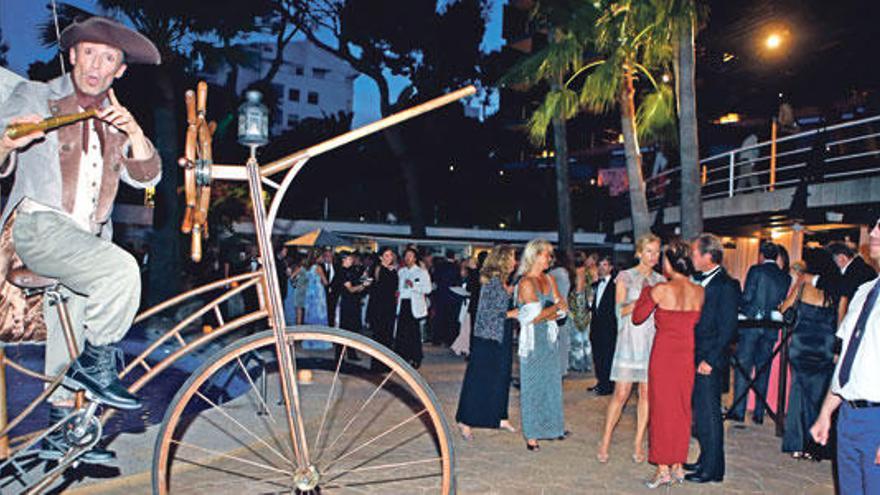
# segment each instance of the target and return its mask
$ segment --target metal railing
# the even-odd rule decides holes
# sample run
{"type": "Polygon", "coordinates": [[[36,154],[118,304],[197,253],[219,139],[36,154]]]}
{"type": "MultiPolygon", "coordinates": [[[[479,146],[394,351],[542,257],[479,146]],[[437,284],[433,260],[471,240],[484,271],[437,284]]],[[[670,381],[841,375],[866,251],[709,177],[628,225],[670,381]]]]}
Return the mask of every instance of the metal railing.
{"type": "MultiPolygon", "coordinates": [[[[841,180],[862,176],[880,174],[880,115],[869,117],[816,128],[803,132],[779,137],[704,158],[699,162],[702,179],[702,196],[704,200],[772,190],[795,186],[804,178],[813,183],[841,180]]],[[[679,203],[681,167],[675,167],[645,179],[649,205],[651,208],[679,203]]]]}

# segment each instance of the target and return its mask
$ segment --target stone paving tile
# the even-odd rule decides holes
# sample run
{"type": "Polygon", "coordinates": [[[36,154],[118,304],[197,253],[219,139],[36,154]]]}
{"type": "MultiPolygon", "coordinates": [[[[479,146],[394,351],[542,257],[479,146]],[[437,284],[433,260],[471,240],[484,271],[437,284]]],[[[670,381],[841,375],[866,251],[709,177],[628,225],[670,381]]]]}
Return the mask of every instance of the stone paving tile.
{"type": "MultiPolygon", "coordinates": [[[[635,423],[635,396],[630,402],[615,433],[610,462],[603,465],[595,461],[595,453],[600,437],[608,397],[593,397],[585,389],[594,382],[590,375],[576,373],[564,381],[566,425],[573,435],[564,441],[544,441],[540,452],[527,452],[522,435],[493,430],[475,430],[475,440],[468,442],[455,434],[455,445],[458,493],[463,495],[564,494],[649,494],[643,483],[654,472],[650,464],[635,464],[630,460],[635,423]]],[[[676,494],[756,494],[764,493],[824,495],[834,494],[831,462],[795,461],[779,451],[780,439],[775,438],[772,421],[762,426],[726,424],[727,474],[723,483],[703,485],[684,484],[673,488],[676,494]]],[[[454,431],[454,419],[465,362],[447,350],[426,346],[426,358],[421,371],[431,384],[454,431]]],[[[125,478],[101,482],[90,480],[75,488],[74,493],[101,493],[126,495],[149,492],[149,477],[142,474],[151,467],[142,461],[124,467],[125,478]]],[[[520,422],[517,390],[511,389],[510,420],[517,426],[520,422]]],[[[431,489],[408,483],[400,486],[401,494],[434,493],[431,489]]],[[[133,441],[143,445],[144,439],[122,437],[111,446],[123,452],[133,441]]],[[[695,458],[699,447],[692,441],[691,456],[695,458]]],[[[346,493],[377,493],[368,488],[346,493]]]]}

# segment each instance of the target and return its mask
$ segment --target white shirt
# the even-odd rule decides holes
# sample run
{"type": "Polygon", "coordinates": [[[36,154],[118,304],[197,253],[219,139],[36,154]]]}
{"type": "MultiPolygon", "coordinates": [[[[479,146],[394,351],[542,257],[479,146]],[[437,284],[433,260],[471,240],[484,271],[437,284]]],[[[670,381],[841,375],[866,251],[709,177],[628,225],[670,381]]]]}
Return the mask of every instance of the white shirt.
{"type": "Polygon", "coordinates": [[[704,272],[705,277],[699,282],[702,287],[706,287],[717,274],[721,271],[721,267],[719,266],[708,272],[704,272]]]}
{"type": "Polygon", "coordinates": [[[88,148],[82,150],[75,194],[75,199],[72,214],[73,218],[78,225],[85,230],[94,233],[94,226],[96,222],[96,215],[103,171],[103,158],[99,138],[95,129],[93,119],[88,119],[85,124],[88,125],[89,143],[88,148]]]}
{"type": "Polygon", "coordinates": [[[411,309],[414,318],[422,318],[427,316],[427,301],[425,296],[433,291],[429,272],[417,265],[410,267],[404,267],[398,270],[399,285],[398,287],[399,295],[397,307],[398,315],[400,311],[400,302],[405,299],[411,300],[411,309]],[[407,281],[412,282],[412,287],[407,286],[407,281]]]}
{"type": "Polygon", "coordinates": [[[601,302],[604,292],[610,282],[611,276],[607,274],[607,276],[601,278],[598,282],[596,294],[595,305],[597,308],[601,302]]]}
{"type": "Polygon", "coordinates": [[[878,279],[875,279],[859,287],[838,330],[837,336],[843,340],[843,347],[832,378],[831,391],[846,400],[865,400],[875,402],[880,402],[880,299],[874,306],[868,318],[863,337],[853,362],[850,377],[845,387],[840,388],[838,376],[841,364],[844,360],[851,337],[868,294],[878,279]]]}

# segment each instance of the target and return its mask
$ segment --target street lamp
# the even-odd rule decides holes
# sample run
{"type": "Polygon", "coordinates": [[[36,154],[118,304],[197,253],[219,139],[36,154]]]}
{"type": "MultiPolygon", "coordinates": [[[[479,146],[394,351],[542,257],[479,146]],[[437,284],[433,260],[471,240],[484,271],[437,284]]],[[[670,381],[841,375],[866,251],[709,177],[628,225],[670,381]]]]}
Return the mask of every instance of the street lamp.
{"type": "Polygon", "coordinates": [[[777,33],[772,33],[768,35],[765,41],[765,44],[768,49],[774,50],[780,47],[782,43],[782,36],[777,33]]]}

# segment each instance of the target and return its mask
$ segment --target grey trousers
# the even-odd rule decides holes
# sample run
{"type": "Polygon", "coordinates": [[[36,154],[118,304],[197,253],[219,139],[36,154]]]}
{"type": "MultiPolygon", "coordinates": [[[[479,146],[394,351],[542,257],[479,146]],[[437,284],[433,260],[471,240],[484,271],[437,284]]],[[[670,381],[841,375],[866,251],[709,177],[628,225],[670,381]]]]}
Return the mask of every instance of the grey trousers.
{"type": "MultiPolygon", "coordinates": [[[[125,336],[136,314],[140,299],[140,275],[137,263],[131,255],[116,245],[82,229],[71,219],[60,213],[49,211],[26,212],[18,211],[12,233],[16,251],[28,269],[40,275],[56,279],[63,285],[79,351],[83,348],[84,339],[97,346],[118,342],[125,336]]],[[[48,332],[46,346],[46,374],[52,376],[59,374],[70,361],[64,334],[55,307],[49,306],[47,301],[44,311],[48,332]]]]}

